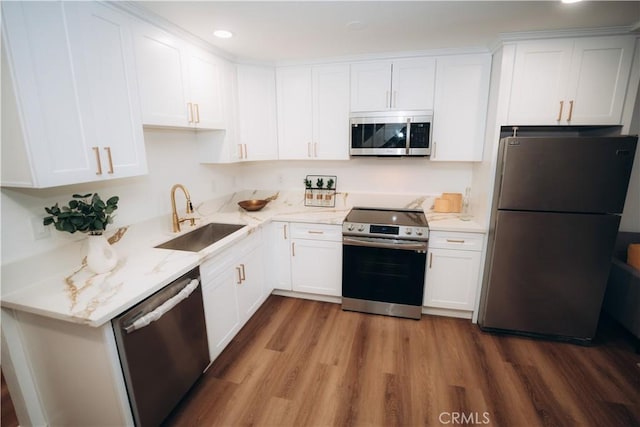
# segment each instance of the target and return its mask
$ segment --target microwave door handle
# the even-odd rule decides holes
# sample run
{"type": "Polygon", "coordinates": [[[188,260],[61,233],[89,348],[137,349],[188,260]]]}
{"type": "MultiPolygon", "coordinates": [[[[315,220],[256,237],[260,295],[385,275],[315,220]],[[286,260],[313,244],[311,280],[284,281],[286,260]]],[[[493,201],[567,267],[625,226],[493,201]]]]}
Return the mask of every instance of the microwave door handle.
{"type": "Polygon", "coordinates": [[[406,155],[409,155],[411,150],[411,119],[410,116],[407,120],[406,140],[406,155]]]}

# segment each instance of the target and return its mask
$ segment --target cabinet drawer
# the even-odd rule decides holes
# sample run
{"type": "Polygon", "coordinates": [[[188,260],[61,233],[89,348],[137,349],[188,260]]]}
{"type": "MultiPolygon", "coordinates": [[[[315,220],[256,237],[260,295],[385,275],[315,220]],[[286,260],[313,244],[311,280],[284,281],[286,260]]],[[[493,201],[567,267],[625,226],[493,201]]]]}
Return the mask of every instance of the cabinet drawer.
{"type": "Polygon", "coordinates": [[[339,225],[317,224],[297,223],[291,223],[291,237],[295,239],[306,239],[317,240],[334,241],[338,242],[342,241],[342,227],[339,225]]]}
{"type": "Polygon", "coordinates": [[[484,236],[483,234],[475,233],[442,232],[430,232],[429,237],[429,248],[457,249],[461,250],[482,251],[484,236]]]}
{"type": "Polygon", "coordinates": [[[249,252],[260,245],[262,241],[262,232],[258,229],[231,246],[222,250],[221,252],[206,260],[200,266],[201,281],[204,285],[210,283],[241,256],[249,252]]]}

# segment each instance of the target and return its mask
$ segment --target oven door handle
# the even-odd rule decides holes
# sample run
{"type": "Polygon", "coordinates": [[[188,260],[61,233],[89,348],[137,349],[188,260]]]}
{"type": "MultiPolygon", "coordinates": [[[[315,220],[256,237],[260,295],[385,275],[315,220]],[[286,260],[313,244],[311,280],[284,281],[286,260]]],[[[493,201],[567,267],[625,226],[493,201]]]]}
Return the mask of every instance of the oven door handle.
{"type": "Polygon", "coordinates": [[[387,243],[380,240],[384,239],[364,238],[355,238],[343,236],[343,245],[389,249],[406,250],[422,252],[426,252],[427,248],[427,242],[422,242],[395,241],[392,243],[387,243]]]}
{"type": "Polygon", "coordinates": [[[167,300],[162,304],[152,311],[138,318],[129,325],[122,327],[126,334],[129,334],[148,325],[153,322],[156,321],[173,308],[179,303],[187,298],[193,293],[200,283],[199,279],[187,279],[185,287],[175,295],[167,300]]]}

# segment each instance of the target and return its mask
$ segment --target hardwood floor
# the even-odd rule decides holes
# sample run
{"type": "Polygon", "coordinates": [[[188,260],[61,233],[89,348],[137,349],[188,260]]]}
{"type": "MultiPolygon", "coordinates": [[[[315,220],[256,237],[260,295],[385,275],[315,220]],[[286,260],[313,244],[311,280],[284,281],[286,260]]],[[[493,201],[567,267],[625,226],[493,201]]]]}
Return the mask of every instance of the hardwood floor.
{"type": "Polygon", "coordinates": [[[508,336],[487,335],[467,320],[427,316],[418,321],[342,311],[338,304],[271,296],[209,369],[167,421],[166,426],[224,426],[233,425],[302,426],[413,426],[471,424],[499,426],[640,426],[640,355],[634,353],[633,342],[620,328],[605,321],[594,346],[587,347],[508,336]]]}
{"type": "Polygon", "coordinates": [[[1,374],[1,402],[0,400],[1,411],[0,426],[5,427],[15,427],[19,426],[17,417],[14,406],[9,393],[8,388],[6,384],[5,379],[3,374],[1,374]]]}

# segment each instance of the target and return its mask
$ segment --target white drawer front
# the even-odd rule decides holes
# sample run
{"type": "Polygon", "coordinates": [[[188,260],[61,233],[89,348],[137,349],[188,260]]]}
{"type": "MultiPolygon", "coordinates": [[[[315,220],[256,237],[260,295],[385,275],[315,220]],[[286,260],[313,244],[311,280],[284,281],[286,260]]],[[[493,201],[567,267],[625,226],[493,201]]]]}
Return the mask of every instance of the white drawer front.
{"type": "Polygon", "coordinates": [[[342,227],[339,225],[317,224],[299,223],[291,223],[291,237],[297,239],[325,240],[326,241],[342,241],[342,227]]]}
{"type": "Polygon", "coordinates": [[[430,232],[429,237],[429,247],[432,248],[455,249],[477,251],[482,251],[484,239],[484,235],[477,233],[440,232],[430,232]]]}

